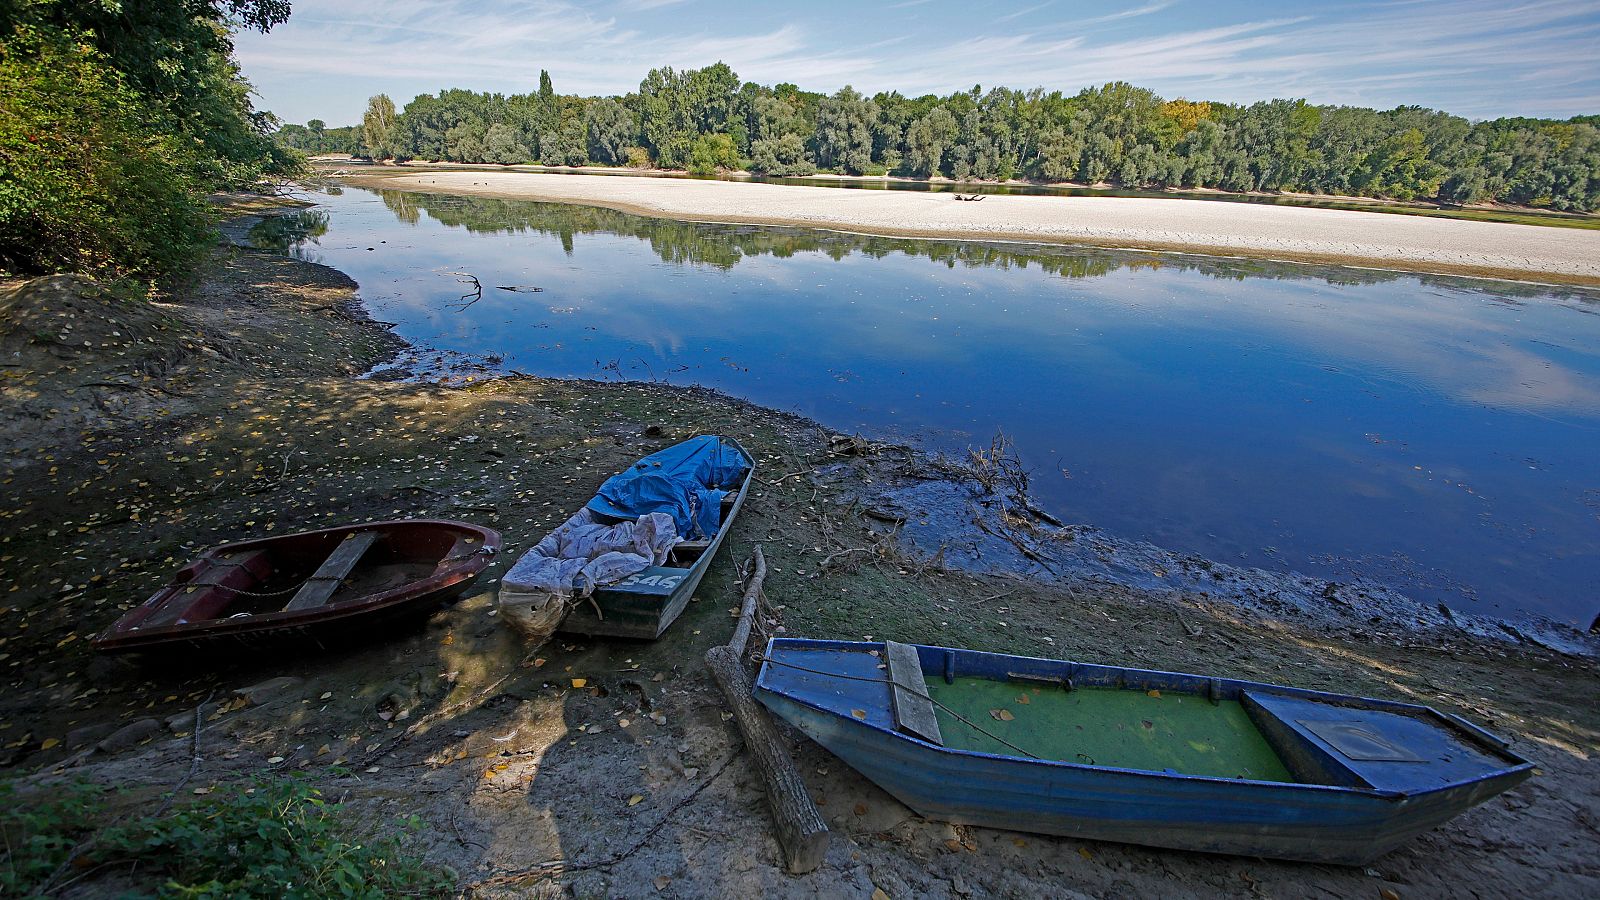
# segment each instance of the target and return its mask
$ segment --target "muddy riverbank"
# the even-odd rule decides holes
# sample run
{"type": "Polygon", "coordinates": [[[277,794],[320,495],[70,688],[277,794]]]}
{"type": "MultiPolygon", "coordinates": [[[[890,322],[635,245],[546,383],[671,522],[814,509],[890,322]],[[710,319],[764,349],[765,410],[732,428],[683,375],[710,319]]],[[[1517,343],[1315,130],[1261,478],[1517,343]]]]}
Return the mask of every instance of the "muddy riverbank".
{"type": "MultiPolygon", "coordinates": [[[[1260,601],[1241,605],[1233,579],[1172,578],[1169,561],[1113,546],[1012,509],[1008,537],[925,532],[905,450],[837,445],[816,424],[700,389],[476,375],[413,351],[410,379],[357,377],[404,348],[361,310],[354,283],[333,269],[227,246],[197,284],[150,300],[67,278],[0,286],[5,498],[0,557],[6,576],[0,614],[0,763],[31,783],[72,776],[128,787],[119,804],[153,805],[201,759],[194,788],[271,772],[304,771],[353,818],[380,830],[397,815],[421,816],[426,857],[455,870],[462,894],[485,896],[817,895],[914,897],[1065,896],[1588,896],[1600,891],[1600,788],[1594,663],[1547,641],[1433,623],[1419,632],[1373,602],[1336,626],[1260,601]],[[783,874],[757,780],[699,662],[705,649],[726,639],[739,561],[759,542],[770,560],[766,630],[823,637],[897,639],[1235,676],[1428,703],[1492,728],[1541,765],[1537,778],[1360,871],[1178,853],[926,823],[803,739],[793,742],[809,787],[837,832],[826,866],[803,878],[783,874]],[[215,668],[153,669],[91,658],[86,641],[202,546],[359,519],[457,517],[501,529],[509,551],[464,599],[416,626],[334,654],[232,660],[215,668]],[[759,457],[761,481],[689,611],[656,643],[556,639],[532,657],[492,615],[495,578],[519,553],[588,498],[601,479],[642,454],[705,430],[733,434],[759,457]],[[1103,568],[1073,570],[1046,545],[1080,542],[1103,568]],[[992,560],[1001,543],[1020,558],[992,560]]],[[[1013,504],[1004,474],[964,464],[932,483],[945,504],[1013,504]]]]}

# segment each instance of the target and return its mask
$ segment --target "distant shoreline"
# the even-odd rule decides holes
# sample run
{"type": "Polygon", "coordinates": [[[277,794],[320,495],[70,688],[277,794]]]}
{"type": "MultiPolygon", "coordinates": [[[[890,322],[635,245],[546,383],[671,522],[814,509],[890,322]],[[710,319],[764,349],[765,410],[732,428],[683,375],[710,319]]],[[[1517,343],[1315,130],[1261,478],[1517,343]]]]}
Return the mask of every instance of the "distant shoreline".
{"type": "Polygon", "coordinates": [[[375,188],[595,205],[648,216],[705,222],[804,227],[905,237],[1073,244],[1128,249],[1247,257],[1579,286],[1600,286],[1600,232],[1358,211],[1186,199],[985,194],[984,202],[959,202],[946,192],[862,191],[759,183],[450,169],[365,168],[339,176],[345,183],[375,188]]]}

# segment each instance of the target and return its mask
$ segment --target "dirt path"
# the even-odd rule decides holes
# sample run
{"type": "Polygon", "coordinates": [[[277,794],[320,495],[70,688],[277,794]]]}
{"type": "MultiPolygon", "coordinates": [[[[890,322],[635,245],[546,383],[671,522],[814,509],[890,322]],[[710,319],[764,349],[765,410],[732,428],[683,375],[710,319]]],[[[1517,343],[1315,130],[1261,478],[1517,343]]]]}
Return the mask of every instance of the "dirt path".
{"type": "Polygon", "coordinates": [[[1500,643],[1464,641],[1445,651],[1376,633],[1338,637],[1191,597],[1103,585],[1086,590],[950,571],[909,559],[851,499],[850,486],[884,478],[897,456],[834,457],[816,425],[708,392],[662,386],[511,378],[434,384],[353,379],[398,343],[353,307],[354,286],[337,271],[231,248],[197,287],[151,304],[64,281],[0,287],[5,490],[0,555],[6,576],[0,618],[0,758],[10,775],[47,780],[59,773],[130,787],[125,804],[153,804],[202,757],[197,787],[279,771],[304,771],[349,812],[378,830],[398,815],[422,816],[428,858],[453,867],[467,896],[666,896],[1113,897],[1575,897],[1600,895],[1600,724],[1594,663],[1500,643]],[[824,637],[901,639],[1245,677],[1436,704],[1496,730],[1541,764],[1541,776],[1362,870],[1175,853],[924,822],[809,742],[794,741],[803,774],[837,833],[827,864],[809,877],[783,875],[758,784],[699,661],[705,648],[725,640],[737,591],[733,564],[758,541],[770,559],[768,629],[824,637]],[[252,535],[392,516],[445,516],[479,521],[504,531],[509,550],[469,596],[417,626],[335,654],[231,660],[212,669],[154,669],[92,659],[86,641],[202,546],[252,535]],[[686,615],[653,643],[555,639],[531,658],[491,613],[495,577],[518,553],[587,499],[600,479],[643,454],[701,430],[731,433],[760,457],[763,480],[686,615]]]}

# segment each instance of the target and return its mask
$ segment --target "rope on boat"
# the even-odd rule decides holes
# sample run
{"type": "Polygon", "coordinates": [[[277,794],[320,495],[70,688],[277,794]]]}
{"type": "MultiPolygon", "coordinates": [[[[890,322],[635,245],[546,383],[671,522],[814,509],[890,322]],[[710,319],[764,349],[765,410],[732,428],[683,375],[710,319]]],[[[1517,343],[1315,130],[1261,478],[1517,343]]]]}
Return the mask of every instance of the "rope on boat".
{"type": "Polygon", "coordinates": [[[927,694],[891,680],[852,675],[813,669],[782,661],[764,655],[758,658],[764,662],[822,676],[869,683],[883,684],[903,690],[928,701],[957,720],[983,735],[1023,755],[1043,762],[1045,758],[1032,753],[974,723],[927,694]]]}

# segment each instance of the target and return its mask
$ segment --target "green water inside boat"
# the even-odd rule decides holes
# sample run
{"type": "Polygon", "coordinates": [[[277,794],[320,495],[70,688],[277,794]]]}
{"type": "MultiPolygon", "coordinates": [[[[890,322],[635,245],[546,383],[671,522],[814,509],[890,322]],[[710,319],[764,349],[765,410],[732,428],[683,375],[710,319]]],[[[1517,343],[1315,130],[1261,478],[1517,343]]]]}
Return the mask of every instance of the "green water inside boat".
{"type": "Polygon", "coordinates": [[[997,736],[1042,759],[1200,776],[1285,782],[1295,781],[1237,700],[1214,704],[1204,697],[1166,693],[1155,696],[1136,690],[1081,688],[1073,691],[977,678],[957,678],[953,684],[932,677],[927,682],[947,748],[1015,756],[1017,751],[955,719],[940,704],[997,736]]]}

